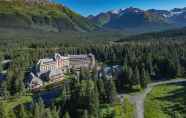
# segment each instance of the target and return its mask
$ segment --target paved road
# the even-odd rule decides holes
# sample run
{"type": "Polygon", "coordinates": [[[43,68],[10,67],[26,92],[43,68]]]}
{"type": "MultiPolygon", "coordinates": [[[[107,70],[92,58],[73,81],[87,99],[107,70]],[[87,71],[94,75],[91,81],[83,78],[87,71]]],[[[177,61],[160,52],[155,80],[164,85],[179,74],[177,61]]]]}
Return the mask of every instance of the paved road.
{"type": "Polygon", "coordinates": [[[144,100],[147,95],[152,89],[154,86],[161,85],[165,84],[178,83],[186,82],[186,79],[176,79],[172,80],[164,81],[152,83],[147,85],[147,88],[145,89],[143,93],[138,93],[134,95],[122,94],[118,95],[118,96],[121,100],[122,102],[124,98],[127,97],[128,97],[132,104],[134,104],[136,109],[135,114],[135,118],[144,118],[144,100]]]}

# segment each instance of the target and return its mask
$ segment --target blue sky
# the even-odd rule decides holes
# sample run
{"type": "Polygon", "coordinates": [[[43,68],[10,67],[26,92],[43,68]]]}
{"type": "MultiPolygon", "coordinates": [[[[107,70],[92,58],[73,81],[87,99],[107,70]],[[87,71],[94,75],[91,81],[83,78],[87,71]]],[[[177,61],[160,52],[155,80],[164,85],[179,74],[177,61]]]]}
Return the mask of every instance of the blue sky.
{"type": "Polygon", "coordinates": [[[57,0],[57,2],[59,2],[70,8],[75,11],[81,14],[82,15],[86,16],[92,14],[94,15],[99,13],[102,12],[114,9],[124,8],[131,7],[129,6],[145,9],[149,9],[153,8],[158,9],[166,9],[179,8],[186,7],[186,0],[57,0]]]}

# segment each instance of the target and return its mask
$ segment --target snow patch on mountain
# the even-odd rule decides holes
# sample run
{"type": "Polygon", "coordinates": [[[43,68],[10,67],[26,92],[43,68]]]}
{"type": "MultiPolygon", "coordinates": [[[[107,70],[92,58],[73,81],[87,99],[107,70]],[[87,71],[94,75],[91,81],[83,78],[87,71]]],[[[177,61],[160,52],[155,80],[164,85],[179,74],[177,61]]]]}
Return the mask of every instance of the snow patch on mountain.
{"type": "Polygon", "coordinates": [[[119,13],[123,10],[121,9],[117,10],[119,9],[114,9],[116,10],[112,10],[111,13],[114,14],[121,14],[119,13]]]}

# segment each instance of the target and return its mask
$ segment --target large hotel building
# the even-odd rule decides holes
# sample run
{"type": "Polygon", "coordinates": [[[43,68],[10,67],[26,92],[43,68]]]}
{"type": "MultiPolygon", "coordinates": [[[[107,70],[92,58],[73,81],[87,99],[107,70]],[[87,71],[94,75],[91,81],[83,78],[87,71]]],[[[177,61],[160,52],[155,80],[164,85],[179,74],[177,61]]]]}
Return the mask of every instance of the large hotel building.
{"type": "Polygon", "coordinates": [[[61,56],[60,54],[56,53],[55,54],[53,58],[50,58],[40,59],[36,65],[35,73],[31,72],[28,83],[28,86],[32,89],[38,88],[42,86],[45,82],[48,83],[52,83],[63,80],[64,78],[64,73],[68,71],[69,69],[73,69],[78,70],[83,67],[88,68],[93,68],[95,65],[95,58],[93,54],[81,55],[75,55],[61,56]]]}

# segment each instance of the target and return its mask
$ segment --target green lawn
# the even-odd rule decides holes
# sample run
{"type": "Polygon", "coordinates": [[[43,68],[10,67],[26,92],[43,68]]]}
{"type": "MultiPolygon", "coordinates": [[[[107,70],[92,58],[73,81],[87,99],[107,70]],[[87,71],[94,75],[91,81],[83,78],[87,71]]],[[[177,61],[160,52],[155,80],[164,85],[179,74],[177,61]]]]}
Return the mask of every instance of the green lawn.
{"type": "Polygon", "coordinates": [[[153,89],[151,93],[149,94],[145,100],[145,118],[186,118],[186,83],[182,84],[170,84],[166,85],[158,86],[154,88],[153,89]]]}
{"type": "Polygon", "coordinates": [[[7,116],[9,116],[10,111],[18,105],[30,102],[32,101],[32,97],[30,96],[20,96],[22,97],[14,98],[10,98],[7,100],[0,101],[1,102],[3,102],[3,106],[5,110],[7,116]]]}

